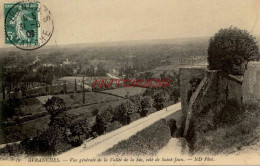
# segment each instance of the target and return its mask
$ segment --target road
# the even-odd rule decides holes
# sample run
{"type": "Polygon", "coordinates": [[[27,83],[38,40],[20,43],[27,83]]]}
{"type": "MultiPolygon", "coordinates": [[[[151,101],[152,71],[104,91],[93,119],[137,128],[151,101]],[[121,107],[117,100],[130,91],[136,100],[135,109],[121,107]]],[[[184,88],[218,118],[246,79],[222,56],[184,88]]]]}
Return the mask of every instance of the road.
{"type": "Polygon", "coordinates": [[[97,137],[97,138],[87,142],[85,142],[79,147],[70,150],[59,155],[58,157],[65,159],[65,160],[71,157],[81,157],[85,156],[90,157],[96,157],[103,152],[117,144],[119,142],[127,139],[134,135],[138,132],[151,125],[157,121],[168,116],[181,109],[181,104],[179,101],[179,103],[169,106],[168,106],[167,110],[163,109],[154,113],[149,115],[149,116],[139,119],[133,122],[126,126],[124,126],[116,130],[101,136],[97,137]]]}
{"type": "Polygon", "coordinates": [[[110,78],[119,80],[120,78],[116,76],[109,73],[107,73],[107,76],[111,77],[110,78]]]}

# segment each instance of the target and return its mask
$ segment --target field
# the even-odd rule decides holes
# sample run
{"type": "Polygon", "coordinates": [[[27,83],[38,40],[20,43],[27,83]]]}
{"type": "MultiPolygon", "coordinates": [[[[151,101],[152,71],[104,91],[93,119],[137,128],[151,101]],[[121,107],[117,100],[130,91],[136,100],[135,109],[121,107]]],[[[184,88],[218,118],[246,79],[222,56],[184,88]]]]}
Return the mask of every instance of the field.
{"type": "MultiPolygon", "coordinates": [[[[34,98],[22,99],[21,107],[21,111],[22,115],[29,114],[33,114],[39,112],[45,111],[45,109],[43,105],[46,101],[47,99],[51,97],[51,95],[47,95],[45,96],[41,96],[34,98]]],[[[122,99],[122,98],[112,95],[94,92],[85,92],[85,104],[100,103],[117,100],[122,99]]],[[[73,93],[71,94],[64,94],[54,95],[54,96],[62,98],[64,100],[65,104],[66,107],[75,105],[79,105],[83,104],[83,94],[81,93],[73,93]]]]}
{"type": "MultiPolygon", "coordinates": [[[[55,81],[55,83],[64,83],[66,81],[68,83],[75,83],[75,78],[76,80],[76,82],[82,84],[83,77],[81,76],[66,76],[68,77],[63,77],[55,81]]],[[[91,83],[92,85],[93,81],[93,80],[98,79],[96,80],[105,79],[109,79],[111,78],[106,76],[104,77],[91,77],[93,78],[89,77],[84,77],[84,82],[87,83],[91,83]]]]}
{"type": "Polygon", "coordinates": [[[78,108],[69,110],[66,112],[74,115],[81,116],[89,117],[93,116],[92,113],[92,112],[94,109],[98,109],[101,112],[105,110],[109,105],[114,106],[116,106],[120,104],[124,101],[125,101],[123,98],[122,100],[107,102],[95,104],[88,106],[78,108]]]}
{"type": "Polygon", "coordinates": [[[26,99],[22,99],[21,105],[20,109],[21,107],[21,111],[22,115],[28,114],[32,114],[40,112],[46,111],[40,100],[39,100],[36,98],[30,98],[26,99]]]}
{"type": "Polygon", "coordinates": [[[0,137],[0,144],[4,143],[13,142],[19,141],[25,139],[25,137],[32,137],[36,136],[37,132],[41,133],[40,132],[45,130],[48,128],[48,124],[50,120],[50,116],[47,116],[25,122],[23,123],[11,126],[5,127],[7,128],[0,129],[1,134],[0,137]]]}
{"type": "MultiPolygon", "coordinates": [[[[50,93],[59,93],[64,90],[64,82],[60,82],[59,84],[49,85],[47,87],[47,92],[50,93]]],[[[29,96],[38,96],[42,94],[45,94],[46,92],[46,87],[44,86],[40,87],[34,89],[30,89],[26,91],[26,95],[29,96]]],[[[66,90],[69,91],[74,91],[75,89],[75,84],[70,83],[68,84],[67,82],[66,86],[66,90]]],[[[81,90],[83,88],[79,85],[77,85],[77,90],[81,90]]]]}
{"type": "Polygon", "coordinates": [[[164,72],[168,73],[166,74],[171,74],[172,76],[173,71],[177,71],[179,69],[179,65],[169,65],[165,66],[161,66],[156,68],[149,71],[150,72],[154,73],[154,77],[156,78],[160,77],[160,73],[161,74],[164,72]]]}
{"type": "Polygon", "coordinates": [[[123,87],[125,88],[120,88],[108,90],[102,91],[110,94],[121,96],[124,97],[128,94],[130,96],[138,95],[143,93],[146,89],[141,87],[123,87]]]}
{"type": "MultiPolygon", "coordinates": [[[[109,101],[114,100],[121,99],[121,98],[107,94],[100,93],[94,92],[85,92],[85,104],[97,103],[109,101]]],[[[64,94],[56,95],[54,96],[59,97],[63,99],[66,105],[67,106],[71,106],[77,104],[83,104],[83,93],[75,93],[71,94],[64,94]]]]}

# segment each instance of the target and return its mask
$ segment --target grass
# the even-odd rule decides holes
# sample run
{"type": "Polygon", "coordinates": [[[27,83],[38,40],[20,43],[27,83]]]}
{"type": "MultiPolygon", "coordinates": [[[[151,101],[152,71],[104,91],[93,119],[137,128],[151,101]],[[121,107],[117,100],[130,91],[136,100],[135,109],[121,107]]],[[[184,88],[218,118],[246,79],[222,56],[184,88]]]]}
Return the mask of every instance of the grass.
{"type": "MultiPolygon", "coordinates": [[[[107,94],[98,93],[94,92],[86,92],[85,95],[85,104],[97,103],[109,101],[120,99],[122,99],[121,98],[107,94]]],[[[66,94],[54,95],[63,99],[66,105],[67,106],[71,106],[77,104],[83,104],[83,94],[81,93],[75,93],[71,94],[66,94]]]]}
{"type": "Polygon", "coordinates": [[[175,71],[178,70],[179,66],[177,65],[167,65],[165,66],[161,66],[156,68],[149,71],[150,72],[154,73],[154,77],[160,77],[160,73],[161,75],[164,71],[165,72],[168,74],[172,74],[174,70],[175,71]]]}
{"type": "Polygon", "coordinates": [[[130,96],[138,95],[143,93],[146,89],[141,87],[123,87],[125,88],[120,88],[108,90],[103,91],[110,94],[121,96],[124,97],[128,94],[130,96]]]}
{"type": "MultiPolygon", "coordinates": [[[[46,111],[43,105],[39,100],[46,100],[47,98],[47,96],[40,96],[36,98],[32,98],[22,99],[21,107],[21,111],[22,115],[29,114],[34,114],[34,113],[46,111]]],[[[86,92],[85,95],[85,104],[98,103],[102,103],[104,102],[118,100],[122,98],[118,97],[112,95],[99,93],[93,92],[86,92]]],[[[53,95],[63,99],[67,107],[68,106],[79,105],[83,104],[83,94],[81,93],[74,93],[70,94],[65,94],[53,95]]]]}
{"type": "MultiPolygon", "coordinates": [[[[42,94],[46,94],[46,88],[45,86],[43,86],[38,88],[32,89],[30,89],[26,91],[26,95],[29,96],[42,96],[42,94]]],[[[63,87],[64,81],[62,82],[58,82],[61,84],[57,85],[49,85],[47,86],[48,91],[47,91],[49,94],[56,93],[60,93],[63,89],[64,91],[64,85],[63,87]]],[[[73,83],[67,83],[66,86],[66,90],[72,92],[75,90],[75,84],[73,83]]],[[[77,90],[81,90],[82,89],[80,85],[77,85],[77,90]]]]}
{"type": "Polygon", "coordinates": [[[196,126],[191,130],[193,133],[193,137],[188,141],[193,154],[198,152],[203,153],[221,154],[232,153],[240,149],[244,146],[249,145],[256,141],[260,141],[260,136],[259,132],[260,126],[260,101],[249,101],[244,104],[244,109],[241,105],[234,103],[230,102],[225,105],[220,109],[216,109],[216,106],[211,107],[213,108],[208,107],[208,113],[204,114],[203,118],[198,118],[194,121],[193,126],[196,126]],[[213,111],[215,114],[214,116],[213,111]]]}
{"type": "Polygon", "coordinates": [[[40,112],[42,112],[46,111],[44,107],[40,101],[36,98],[29,98],[27,99],[22,99],[21,102],[22,100],[21,105],[21,111],[22,115],[28,114],[32,114],[40,112]]]}
{"type": "Polygon", "coordinates": [[[152,156],[157,154],[159,150],[167,144],[171,137],[170,133],[170,129],[169,127],[165,122],[165,120],[161,120],[157,122],[141,131],[140,131],[136,134],[128,139],[120,142],[116,145],[104,152],[102,155],[106,156],[109,155],[113,155],[124,156],[131,155],[135,156],[144,155],[148,155],[152,156]]]}
{"type": "Polygon", "coordinates": [[[120,100],[108,102],[106,102],[95,104],[88,106],[78,108],[69,110],[67,112],[71,114],[79,116],[83,116],[88,117],[93,116],[92,113],[92,112],[94,109],[98,109],[100,113],[101,112],[104,111],[110,104],[113,108],[114,107],[120,104],[126,100],[122,99],[120,100]]]}
{"type": "Polygon", "coordinates": [[[2,129],[3,135],[1,132],[0,139],[0,143],[13,142],[19,141],[24,139],[26,137],[30,137],[36,136],[37,132],[46,130],[48,128],[49,118],[51,116],[46,116],[36,119],[27,121],[23,123],[10,126],[3,128],[2,129]]]}
{"type": "MultiPolygon", "coordinates": [[[[68,83],[72,83],[74,84],[75,82],[75,78],[76,80],[76,82],[81,84],[82,82],[83,77],[77,76],[66,76],[68,77],[63,77],[55,81],[57,83],[64,83],[66,81],[68,83]]],[[[91,77],[93,78],[89,77],[84,77],[84,82],[86,83],[90,83],[92,84],[94,79],[100,80],[101,79],[108,79],[109,81],[110,77],[104,76],[106,77],[91,77]]]]}

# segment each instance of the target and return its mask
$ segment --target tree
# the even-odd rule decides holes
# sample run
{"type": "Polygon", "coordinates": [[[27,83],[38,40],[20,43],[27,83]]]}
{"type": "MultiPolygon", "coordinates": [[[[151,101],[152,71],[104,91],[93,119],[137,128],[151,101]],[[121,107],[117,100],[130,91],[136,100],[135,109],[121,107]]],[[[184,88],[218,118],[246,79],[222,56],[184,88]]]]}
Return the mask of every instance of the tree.
{"type": "Polygon", "coordinates": [[[136,112],[140,112],[142,107],[141,104],[142,95],[139,94],[139,95],[130,96],[129,99],[134,105],[136,110],[138,111],[136,112]]]}
{"type": "Polygon", "coordinates": [[[97,115],[99,111],[96,107],[92,112],[92,114],[91,112],[92,116],[97,116],[97,115]]]}
{"type": "Polygon", "coordinates": [[[71,135],[68,136],[68,139],[71,144],[75,146],[78,146],[82,144],[84,139],[89,138],[90,134],[90,125],[87,120],[86,118],[85,118],[81,120],[77,120],[71,125],[70,129],[71,131],[71,135]]]}
{"type": "Polygon", "coordinates": [[[110,122],[112,121],[114,109],[113,108],[110,104],[107,109],[106,107],[106,110],[102,112],[101,111],[101,115],[100,113],[102,123],[104,123],[106,125],[110,122]]]}
{"type": "Polygon", "coordinates": [[[54,122],[55,117],[56,117],[67,109],[65,107],[65,103],[62,98],[56,97],[55,96],[53,97],[52,98],[47,100],[47,101],[44,105],[44,106],[47,111],[51,116],[51,120],[50,124],[51,126],[54,122]]]}
{"type": "Polygon", "coordinates": [[[134,105],[131,101],[127,100],[121,104],[117,107],[114,115],[114,119],[119,121],[124,125],[126,125],[130,123],[130,115],[137,111],[134,105]]]}
{"type": "Polygon", "coordinates": [[[242,75],[246,68],[247,63],[251,60],[255,60],[259,58],[259,51],[257,43],[254,37],[245,30],[241,30],[237,28],[230,27],[226,29],[222,29],[211,38],[209,44],[208,51],[208,55],[209,69],[214,70],[221,70],[230,74],[238,75],[242,75]]]}
{"type": "Polygon", "coordinates": [[[100,113],[97,113],[96,118],[96,122],[92,129],[95,132],[99,135],[104,134],[102,133],[106,132],[107,126],[112,120],[113,118],[113,114],[114,110],[112,106],[110,104],[107,109],[104,111],[100,113]]]}
{"type": "Polygon", "coordinates": [[[157,109],[158,110],[162,109],[163,108],[166,101],[168,100],[169,96],[165,91],[161,90],[160,90],[156,92],[155,93],[153,97],[155,105],[155,106],[157,109]]]}
{"type": "Polygon", "coordinates": [[[144,96],[141,101],[141,116],[146,116],[148,112],[149,108],[151,108],[153,106],[153,102],[154,102],[151,96],[144,96]]]}
{"type": "Polygon", "coordinates": [[[75,78],[75,92],[77,92],[77,83],[75,78]]]}

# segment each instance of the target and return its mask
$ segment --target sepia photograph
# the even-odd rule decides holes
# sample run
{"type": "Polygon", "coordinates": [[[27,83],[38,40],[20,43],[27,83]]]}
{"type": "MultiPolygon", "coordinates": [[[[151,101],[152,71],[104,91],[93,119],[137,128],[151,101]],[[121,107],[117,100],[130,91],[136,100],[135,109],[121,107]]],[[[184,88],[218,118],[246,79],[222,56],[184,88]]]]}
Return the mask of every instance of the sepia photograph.
{"type": "Polygon", "coordinates": [[[97,165],[260,165],[260,159],[260,33],[260,0],[107,0],[1,0],[0,5],[0,166],[29,166],[48,165],[52,166],[97,165]]]}

